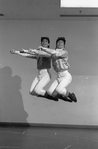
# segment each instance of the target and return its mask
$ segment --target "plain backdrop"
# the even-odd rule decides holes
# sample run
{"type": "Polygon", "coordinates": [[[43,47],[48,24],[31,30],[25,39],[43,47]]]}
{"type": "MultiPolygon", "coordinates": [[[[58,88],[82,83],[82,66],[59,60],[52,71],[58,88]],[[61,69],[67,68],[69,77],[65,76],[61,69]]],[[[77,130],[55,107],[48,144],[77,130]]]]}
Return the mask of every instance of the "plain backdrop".
{"type": "MultiPolygon", "coordinates": [[[[0,20],[0,122],[17,122],[28,123],[63,124],[88,125],[98,125],[98,21],[89,21],[91,20],[85,21],[55,21],[49,20],[51,21],[15,20],[14,21],[8,20],[0,20]],[[40,98],[33,96],[29,95],[29,89],[34,78],[37,76],[36,61],[32,59],[10,54],[10,49],[20,50],[23,48],[27,49],[32,48],[37,48],[40,44],[40,38],[43,36],[49,36],[51,43],[51,48],[55,48],[55,42],[58,37],[65,37],[67,41],[66,44],[66,50],[68,51],[70,68],[69,71],[72,75],[73,79],[71,83],[67,88],[70,92],[74,92],[77,96],[78,102],[76,103],[65,102],[61,100],[58,102],[52,101],[44,98],[40,98]]],[[[56,77],[56,73],[54,71],[52,67],[51,69],[52,79],[49,84],[44,88],[47,89],[56,77]]]]}

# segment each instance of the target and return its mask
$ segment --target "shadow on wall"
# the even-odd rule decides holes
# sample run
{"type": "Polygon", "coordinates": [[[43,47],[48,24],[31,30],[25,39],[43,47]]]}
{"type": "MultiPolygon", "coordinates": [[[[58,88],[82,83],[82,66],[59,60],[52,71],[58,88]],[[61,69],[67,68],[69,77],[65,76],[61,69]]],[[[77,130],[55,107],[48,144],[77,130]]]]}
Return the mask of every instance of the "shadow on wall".
{"type": "Polygon", "coordinates": [[[10,122],[23,123],[27,123],[26,119],[28,116],[28,115],[24,109],[22,96],[20,91],[21,87],[21,79],[18,75],[12,76],[12,72],[11,68],[6,66],[6,67],[1,68],[0,71],[0,122],[10,122]]]}

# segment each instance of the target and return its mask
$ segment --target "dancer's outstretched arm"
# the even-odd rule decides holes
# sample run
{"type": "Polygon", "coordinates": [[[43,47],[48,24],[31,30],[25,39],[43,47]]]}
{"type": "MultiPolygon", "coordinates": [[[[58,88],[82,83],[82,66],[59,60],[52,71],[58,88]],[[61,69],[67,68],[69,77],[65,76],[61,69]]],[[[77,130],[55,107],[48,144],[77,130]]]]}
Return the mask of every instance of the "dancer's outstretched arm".
{"type": "Polygon", "coordinates": [[[52,54],[51,55],[56,53],[55,49],[46,48],[41,46],[38,48],[41,48],[41,50],[48,53],[48,54],[52,54]]]}
{"type": "Polygon", "coordinates": [[[27,54],[27,50],[24,51],[24,49],[20,51],[14,50],[13,49],[9,52],[12,54],[16,54],[24,57],[31,58],[37,59],[35,58],[37,58],[36,54],[33,53],[32,55],[28,53],[27,54]]]}
{"type": "Polygon", "coordinates": [[[57,51],[54,49],[47,48],[43,47],[41,47],[42,50],[52,55],[54,55],[58,57],[66,57],[67,59],[68,55],[68,52],[64,49],[61,51],[57,51]]]}
{"type": "Polygon", "coordinates": [[[34,53],[39,56],[46,57],[51,57],[51,54],[47,53],[48,52],[43,51],[40,49],[41,50],[37,49],[39,50],[35,49],[29,49],[27,53],[33,55],[34,53]]]}

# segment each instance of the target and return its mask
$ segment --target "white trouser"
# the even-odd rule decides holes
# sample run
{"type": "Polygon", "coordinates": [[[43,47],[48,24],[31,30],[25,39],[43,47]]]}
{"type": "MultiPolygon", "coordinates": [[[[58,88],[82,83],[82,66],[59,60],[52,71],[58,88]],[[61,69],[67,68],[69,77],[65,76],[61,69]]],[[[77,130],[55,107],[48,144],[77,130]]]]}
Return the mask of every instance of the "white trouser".
{"type": "Polygon", "coordinates": [[[48,90],[48,92],[51,96],[52,95],[54,94],[55,96],[55,92],[56,92],[65,96],[67,94],[67,90],[66,87],[71,83],[72,79],[72,77],[70,73],[66,70],[66,71],[61,72],[57,73],[57,78],[52,84],[48,90]]]}
{"type": "Polygon", "coordinates": [[[44,95],[46,91],[43,89],[49,82],[51,78],[49,70],[45,69],[41,69],[43,70],[38,70],[38,75],[34,80],[31,85],[30,92],[31,95],[37,95],[35,94],[39,95],[43,95],[42,96],[44,95]]]}

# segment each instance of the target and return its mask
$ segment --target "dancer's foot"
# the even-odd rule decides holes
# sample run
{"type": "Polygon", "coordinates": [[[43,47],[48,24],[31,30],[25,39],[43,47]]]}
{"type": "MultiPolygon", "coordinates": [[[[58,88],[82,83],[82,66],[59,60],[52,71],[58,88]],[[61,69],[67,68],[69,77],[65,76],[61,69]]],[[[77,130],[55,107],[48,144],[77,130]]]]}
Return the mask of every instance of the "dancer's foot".
{"type": "Polygon", "coordinates": [[[77,99],[74,93],[69,93],[68,97],[74,102],[77,102],[77,99]]]}
{"type": "Polygon", "coordinates": [[[52,97],[54,96],[50,95],[46,92],[44,96],[46,98],[51,100],[58,101],[58,98],[56,97],[52,97]]]}
{"type": "Polygon", "coordinates": [[[65,96],[60,95],[59,98],[63,100],[68,102],[72,102],[72,100],[69,100],[71,99],[65,96]]]}

